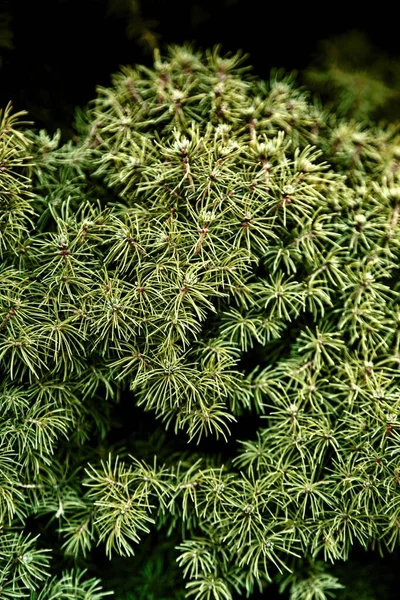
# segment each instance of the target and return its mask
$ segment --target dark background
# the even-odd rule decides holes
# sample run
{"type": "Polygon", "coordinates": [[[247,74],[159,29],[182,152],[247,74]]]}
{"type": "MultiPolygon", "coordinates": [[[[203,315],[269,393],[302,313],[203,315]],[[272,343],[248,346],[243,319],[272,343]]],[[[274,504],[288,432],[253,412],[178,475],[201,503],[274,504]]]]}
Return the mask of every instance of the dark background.
{"type": "Polygon", "coordinates": [[[66,137],[72,134],[71,126],[75,106],[82,106],[94,96],[96,84],[107,85],[111,75],[121,64],[151,63],[151,40],[146,39],[146,30],[156,35],[161,48],[167,44],[194,41],[200,49],[221,43],[225,51],[241,49],[250,54],[250,60],[260,77],[267,77],[272,66],[301,70],[310,64],[318,54],[318,42],[356,29],[365,33],[374,45],[395,57],[400,55],[398,26],[400,11],[383,2],[370,4],[322,2],[314,5],[310,2],[281,0],[277,2],[261,0],[83,0],[0,0],[0,13],[6,14],[12,39],[12,48],[0,48],[2,63],[0,70],[0,108],[12,99],[15,109],[27,109],[37,125],[52,130],[60,127],[66,137]]]}

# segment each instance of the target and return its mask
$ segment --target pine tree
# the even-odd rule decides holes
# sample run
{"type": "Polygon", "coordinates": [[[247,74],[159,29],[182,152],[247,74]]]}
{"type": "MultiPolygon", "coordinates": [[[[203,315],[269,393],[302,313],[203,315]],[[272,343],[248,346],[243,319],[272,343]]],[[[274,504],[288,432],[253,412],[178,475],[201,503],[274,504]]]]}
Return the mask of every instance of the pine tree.
{"type": "MultiPolygon", "coordinates": [[[[219,48],[201,54],[185,46],[170,48],[166,59],[155,53],[154,68],[124,67],[77,118],[78,140],[62,145],[59,136],[29,129],[9,107],[2,113],[0,128],[0,357],[1,385],[0,584],[5,598],[78,598],[96,600],[105,596],[99,580],[90,576],[99,553],[115,561],[142,552],[151,536],[166,545],[167,567],[178,588],[172,593],[197,600],[227,600],[275,582],[295,600],[323,600],[342,587],[328,564],[349,559],[354,546],[392,553],[400,537],[399,397],[400,329],[399,283],[400,149],[398,125],[370,126],[329,113],[290,77],[277,70],[267,83],[252,75],[242,54],[221,56],[219,48]],[[123,426],[131,435],[119,436],[114,416],[130,405],[135,417],[123,426]],[[239,433],[245,418],[255,424],[245,440],[239,433]],[[223,448],[232,448],[232,431],[237,432],[239,448],[227,456],[223,448]],[[153,428],[140,437],[141,421],[153,428]],[[180,576],[171,563],[176,550],[180,576]]],[[[155,597],[143,583],[142,597],[155,597]]]]}

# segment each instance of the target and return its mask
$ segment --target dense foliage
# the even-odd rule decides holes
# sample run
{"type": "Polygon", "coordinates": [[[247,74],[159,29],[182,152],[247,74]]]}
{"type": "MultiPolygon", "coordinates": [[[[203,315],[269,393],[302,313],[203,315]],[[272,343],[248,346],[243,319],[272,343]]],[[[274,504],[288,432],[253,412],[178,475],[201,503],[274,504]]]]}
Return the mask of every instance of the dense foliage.
{"type": "MultiPolygon", "coordinates": [[[[156,534],[170,558],[176,545],[182,580],[173,594],[201,600],[226,600],[274,581],[295,600],[322,600],[342,587],[326,563],[348,559],[353,546],[386,553],[396,549],[400,537],[399,382],[400,137],[397,126],[370,126],[328,113],[290,78],[276,71],[267,83],[252,76],[241,55],[220,56],[218,48],[201,55],[186,47],[173,47],[165,60],[156,53],[154,69],[124,67],[77,118],[78,137],[64,146],[56,136],[27,129],[8,106],[0,123],[0,352],[1,388],[0,583],[5,598],[82,598],[96,600],[104,596],[99,583],[83,571],[93,570],[100,551],[109,557],[130,556],[146,547],[146,538],[156,534]],[[231,431],[241,440],[237,451],[223,454],[226,446],[232,449],[231,431]],[[143,434],[140,423],[146,417],[155,435],[143,434]],[[123,435],[118,435],[117,415],[124,414],[123,435]]],[[[177,576],[171,557],[165,568],[177,576]]]]}

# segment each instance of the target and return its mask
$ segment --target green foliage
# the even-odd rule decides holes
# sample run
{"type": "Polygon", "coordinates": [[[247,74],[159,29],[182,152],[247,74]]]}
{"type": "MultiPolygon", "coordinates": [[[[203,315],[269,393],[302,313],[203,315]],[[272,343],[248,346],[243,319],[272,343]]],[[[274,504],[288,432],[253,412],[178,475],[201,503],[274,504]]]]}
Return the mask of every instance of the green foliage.
{"type": "Polygon", "coordinates": [[[334,590],[344,589],[343,586],[338,582],[337,578],[325,572],[324,563],[316,562],[310,565],[301,565],[297,572],[290,575],[284,579],[280,586],[280,592],[283,592],[288,585],[291,584],[290,591],[290,600],[324,600],[336,596],[334,590]]]}
{"type": "Polygon", "coordinates": [[[335,102],[335,110],[344,115],[355,117],[360,120],[381,118],[398,120],[400,101],[400,93],[399,60],[380,51],[371,44],[366,35],[358,31],[352,32],[320,43],[318,55],[314,65],[308,68],[305,73],[305,78],[308,84],[335,102]]]}
{"type": "MultiPolygon", "coordinates": [[[[292,600],[326,600],[341,586],[325,563],[348,560],[354,547],[374,548],[383,554],[397,549],[400,529],[399,405],[400,323],[399,291],[400,137],[396,126],[372,127],[328,113],[289,77],[277,72],[265,83],[250,74],[240,54],[221,57],[218,48],[201,55],[189,47],[171,48],[165,60],[155,53],[154,69],[124,67],[76,119],[80,139],[60,147],[59,135],[22,131],[8,108],[0,129],[1,170],[0,273],[1,466],[0,513],[4,529],[6,582],[22,597],[38,589],[39,598],[101,598],[99,584],[80,569],[93,568],[97,553],[128,558],[145,549],[145,538],[155,532],[177,549],[181,580],[178,591],[195,600],[226,600],[276,581],[292,600]],[[169,435],[139,442],[135,418],[125,419],[120,436],[113,416],[131,403],[144,420],[146,413],[158,437],[156,418],[169,435]],[[224,450],[243,420],[251,418],[255,426],[241,432],[238,452],[225,458],[211,449],[224,450]],[[72,560],[78,565],[69,575],[59,575],[72,560]],[[37,526],[42,534],[32,541],[27,532],[37,526]],[[56,554],[53,561],[46,552],[49,539],[56,554]],[[6,548],[18,547],[9,563],[6,548]]],[[[142,588],[132,579],[134,597],[156,593],[143,579],[142,588]]],[[[157,577],[164,569],[149,557],[147,569],[157,577]]]]}

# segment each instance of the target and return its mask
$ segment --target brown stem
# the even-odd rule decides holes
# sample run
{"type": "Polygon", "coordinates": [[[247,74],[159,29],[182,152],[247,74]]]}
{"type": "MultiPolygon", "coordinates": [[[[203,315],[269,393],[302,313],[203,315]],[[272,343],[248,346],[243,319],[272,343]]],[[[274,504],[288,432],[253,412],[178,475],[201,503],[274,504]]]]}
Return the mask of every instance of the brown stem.
{"type": "Polygon", "coordinates": [[[10,318],[15,315],[15,309],[16,308],[12,307],[10,309],[3,320],[0,324],[0,330],[2,330],[7,324],[10,318]]]}
{"type": "Polygon", "coordinates": [[[255,125],[256,121],[253,119],[252,118],[249,122],[250,143],[250,145],[254,145],[256,142],[256,132],[255,125]]]}
{"type": "Polygon", "coordinates": [[[195,253],[195,254],[199,254],[200,252],[205,239],[208,232],[209,231],[207,226],[203,226],[203,228],[197,231],[201,234],[196,246],[195,253]]]}
{"type": "Polygon", "coordinates": [[[298,374],[310,367],[312,366],[313,362],[314,361],[309,361],[306,363],[301,367],[294,372],[297,374],[298,374]]]}
{"type": "Polygon", "coordinates": [[[271,164],[265,159],[261,161],[263,162],[262,163],[264,172],[266,186],[266,190],[267,192],[269,191],[270,175],[271,164]]]}
{"type": "Polygon", "coordinates": [[[143,100],[138,92],[134,87],[131,80],[126,83],[126,86],[128,90],[131,95],[139,104],[143,104],[144,103],[143,100]]]}
{"type": "Polygon", "coordinates": [[[190,168],[189,159],[186,155],[182,160],[184,167],[186,173],[189,181],[190,186],[194,191],[194,183],[192,174],[190,168]]]}
{"type": "Polygon", "coordinates": [[[397,225],[399,219],[400,213],[400,204],[399,204],[397,205],[396,205],[393,211],[393,213],[390,225],[391,229],[395,229],[397,225]]]}

